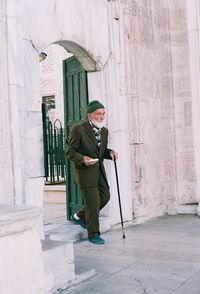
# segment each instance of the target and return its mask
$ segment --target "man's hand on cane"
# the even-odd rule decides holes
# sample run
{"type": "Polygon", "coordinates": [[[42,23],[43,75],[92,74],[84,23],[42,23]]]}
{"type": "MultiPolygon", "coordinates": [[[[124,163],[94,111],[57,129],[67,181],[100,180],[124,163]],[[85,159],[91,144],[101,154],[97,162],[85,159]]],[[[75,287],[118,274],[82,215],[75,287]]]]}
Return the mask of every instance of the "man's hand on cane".
{"type": "Polygon", "coordinates": [[[113,161],[117,160],[118,158],[118,153],[113,150],[111,151],[110,152],[110,156],[113,161]]]}

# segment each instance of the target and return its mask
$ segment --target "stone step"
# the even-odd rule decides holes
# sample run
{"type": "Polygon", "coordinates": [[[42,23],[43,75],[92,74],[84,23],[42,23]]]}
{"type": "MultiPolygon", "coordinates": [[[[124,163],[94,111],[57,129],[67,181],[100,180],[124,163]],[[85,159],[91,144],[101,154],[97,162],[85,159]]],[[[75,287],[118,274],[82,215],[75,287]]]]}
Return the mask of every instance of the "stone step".
{"type": "Polygon", "coordinates": [[[50,240],[43,240],[42,243],[43,251],[44,269],[45,289],[45,293],[53,293],[59,289],[65,289],[75,278],[74,250],[73,246],[73,242],[54,241],[50,240]]]}
{"type": "Polygon", "coordinates": [[[85,268],[78,265],[75,271],[74,252],[73,241],[56,241],[45,239],[47,240],[42,241],[43,252],[44,268],[44,276],[45,294],[53,294],[60,293],[62,289],[66,289],[72,286],[82,282],[90,278],[96,274],[94,269],[89,270],[85,270],[85,268]]]}
{"type": "MultiPolygon", "coordinates": [[[[81,226],[74,224],[67,220],[65,224],[57,225],[50,225],[45,226],[45,233],[46,239],[52,240],[55,241],[73,241],[75,242],[88,239],[87,238],[87,230],[83,229],[81,226]]],[[[112,228],[111,227],[111,222],[109,218],[107,217],[101,216],[100,219],[100,230],[102,233],[107,231],[112,228]]]]}
{"type": "MultiPolygon", "coordinates": [[[[78,225],[73,224],[72,222],[66,221],[66,223],[61,225],[45,225],[45,241],[43,241],[43,253],[44,257],[45,277],[45,285],[46,293],[53,294],[60,293],[60,289],[65,289],[82,282],[90,278],[96,274],[95,270],[93,269],[86,270],[84,266],[82,267],[77,261],[75,266],[74,257],[73,242],[75,242],[87,239],[87,230],[83,229],[78,225]]],[[[100,224],[101,232],[105,232],[111,228],[111,224],[109,218],[100,216],[100,224]]]]}
{"type": "Polygon", "coordinates": [[[66,202],[66,186],[64,185],[45,185],[44,188],[44,203],[59,204],[65,204],[66,202]]]}
{"type": "Polygon", "coordinates": [[[170,207],[169,205],[168,209],[168,213],[169,215],[184,214],[198,214],[198,203],[190,203],[186,204],[183,204],[170,207]]]}

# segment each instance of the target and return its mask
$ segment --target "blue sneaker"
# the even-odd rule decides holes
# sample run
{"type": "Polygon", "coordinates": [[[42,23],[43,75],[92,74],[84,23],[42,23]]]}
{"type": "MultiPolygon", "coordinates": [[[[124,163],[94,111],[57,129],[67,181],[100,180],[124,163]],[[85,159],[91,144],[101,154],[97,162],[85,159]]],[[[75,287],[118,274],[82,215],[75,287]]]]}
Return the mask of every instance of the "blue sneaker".
{"type": "Polygon", "coordinates": [[[70,218],[70,219],[74,224],[79,225],[83,228],[86,229],[87,229],[87,226],[84,221],[79,218],[80,219],[76,219],[72,214],[70,218]]]}
{"type": "Polygon", "coordinates": [[[99,244],[97,245],[105,244],[105,240],[101,238],[98,234],[97,234],[93,235],[93,236],[89,238],[89,241],[93,243],[94,244],[99,244]]]}

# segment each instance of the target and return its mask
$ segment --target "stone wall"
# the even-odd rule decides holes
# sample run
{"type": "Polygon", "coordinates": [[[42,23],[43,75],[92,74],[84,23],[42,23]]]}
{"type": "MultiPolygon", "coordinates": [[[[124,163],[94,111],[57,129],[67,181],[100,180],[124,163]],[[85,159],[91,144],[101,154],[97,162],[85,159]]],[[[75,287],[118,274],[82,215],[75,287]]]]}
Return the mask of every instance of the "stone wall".
{"type": "Polygon", "coordinates": [[[126,1],[124,8],[127,51],[127,70],[129,105],[130,133],[130,139],[132,162],[132,168],[134,192],[134,211],[137,218],[147,219],[153,216],[163,214],[170,208],[174,208],[179,204],[196,202],[194,189],[195,183],[192,131],[190,82],[189,69],[186,9],[185,1],[126,1]]]}
{"type": "Polygon", "coordinates": [[[3,66],[7,69],[8,98],[9,104],[9,121],[8,125],[10,129],[12,144],[11,157],[12,155],[12,170],[13,174],[10,178],[11,184],[13,181],[13,196],[15,204],[31,204],[42,207],[43,183],[43,153],[42,130],[41,101],[40,90],[38,87],[40,81],[39,72],[39,63],[38,54],[31,41],[25,37],[24,29],[18,18],[17,4],[13,1],[7,1],[6,11],[7,43],[7,48],[5,48],[5,52],[7,59],[3,66]]]}
{"type": "Polygon", "coordinates": [[[196,175],[194,157],[194,146],[192,126],[192,103],[191,82],[189,60],[189,55],[190,51],[188,38],[187,21],[187,10],[186,1],[176,0],[178,1],[169,1],[168,5],[169,15],[170,40],[171,60],[172,86],[173,91],[172,93],[173,97],[174,117],[174,129],[175,151],[175,176],[176,184],[175,195],[177,204],[187,204],[197,202],[195,185],[196,187],[196,175]]]}
{"type": "MultiPolygon", "coordinates": [[[[196,173],[194,169],[190,80],[189,65],[189,50],[187,30],[186,2],[181,0],[150,0],[99,1],[87,0],[67,1],[67,10],[65,1],[29,1],[21,0],[16,3],[9,0],[7,8],[8,42],[8,69],[9,99],[3,107],[8,108],[9,101],[12,147],[12,155],[8,162],[10,167],[12,158],[14,197],[16,203],[27,203],[42,206],[43,171],[42,162],[42,130],[40,106],[41,101],[38,54],[52,43],[59,44],[76,55],[88,71],[89,99],[100,99],[107,107],[107,124],[110,131],[109,145],[119,151],[120,157],[118,163],[123,207],[126,221],[132,219],[133,210],[136,217],[144,220],[164,213],[180,204],[196,202],[196,173]]],[[[119,220],[115,175],[113,166],[108,164],[107,168],[111,187],[112,197],[109,210],[105,213],[115,220],[119,220]]],[[[8,117],[4,116],[4,124],[8,117]]]]}

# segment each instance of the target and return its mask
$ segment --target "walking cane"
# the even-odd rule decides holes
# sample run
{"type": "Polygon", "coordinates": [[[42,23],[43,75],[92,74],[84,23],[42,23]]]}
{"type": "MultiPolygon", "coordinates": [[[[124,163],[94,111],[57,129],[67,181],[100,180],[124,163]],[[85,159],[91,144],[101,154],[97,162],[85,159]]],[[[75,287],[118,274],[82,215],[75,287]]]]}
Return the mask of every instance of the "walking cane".
{"type": "Polygon", "coordinates": [[[120,212],[121,222],[123,237],[123,239],[125,239],[125,235],[123,223],[122,209],[121,204],[120,194],[119,185],[118,177],[117,166],[115,158],[114,160],[115,171],[116,177],[117,188],[118,194],[119,206],[120,212]]]}

